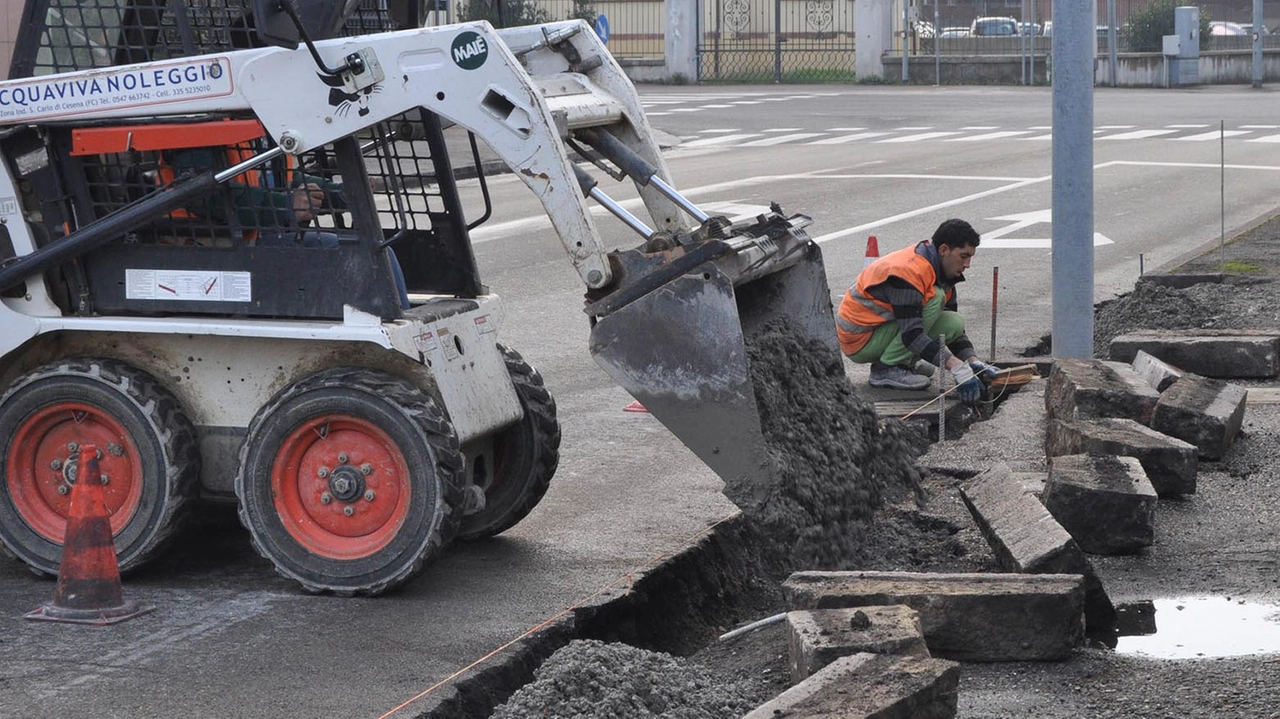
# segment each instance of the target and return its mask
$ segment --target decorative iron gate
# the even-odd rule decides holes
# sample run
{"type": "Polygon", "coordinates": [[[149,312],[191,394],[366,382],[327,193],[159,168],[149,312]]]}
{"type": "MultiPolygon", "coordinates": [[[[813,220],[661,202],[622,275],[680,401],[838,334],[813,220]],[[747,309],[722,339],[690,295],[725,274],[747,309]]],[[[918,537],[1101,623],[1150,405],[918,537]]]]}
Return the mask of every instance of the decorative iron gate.
{"type": "Polygon", "coordinates": [[[699,0],[698,49],[699,81],[762,82],[801,82],[850,81],[854,79],[854,3],[846,0],[699,0]]]}

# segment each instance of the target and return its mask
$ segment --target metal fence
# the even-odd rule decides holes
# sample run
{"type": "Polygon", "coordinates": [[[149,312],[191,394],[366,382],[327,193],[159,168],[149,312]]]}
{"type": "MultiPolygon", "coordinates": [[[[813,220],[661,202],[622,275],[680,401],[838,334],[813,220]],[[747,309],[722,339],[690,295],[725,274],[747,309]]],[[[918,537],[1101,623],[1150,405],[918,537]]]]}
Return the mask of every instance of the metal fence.
{"type": "MultiPolygon", "coordinates": [[[[1052,0],[916,0],[915,8],[907,7],[905,17],[901,1],[895,17],[893,51],[901,52],[905,42],[910,54],[971,55],[1031,54],[1042,55],[1050,53],[1052,38],[1052,0]]],[[[1200,5],[1205,34],[1201,50],[1246,50],[1252,47],[1252,2],[1207,2],[1200,5]]],[[[1129,20],[1136,15],[1140,17],[1149,7],[1151,0],[1115,0],[1115,39],[1117,52],[1141,52],[1160,51],[1158,46],[1153,47],[1150,32],[1145,39],[1129,20]]],[[[1111,39],[1107,0],[1097,0],[1097,38],[1099,53],[1109,51],[1111,39]]],[[[1264,26],[1263,43],[1264,48],[1280,48],[1280,35],[1270,35],[1264,26]]],[[[1172,19],[1170,15],[1168,32],[1172,32],[1172,19]]]]}
{"type": "Polygon", "coordinates": [[[753,82],[796,82],[851,81],[855,77],[853,3],[842,0],[699,0],[698,55],[700,81],[753,82]]]}
{"type": "Polygon", "coordinates": [[[580,18],[597,27],[602,37],[607,37],[607,46],[615,58],[650,59],[663,59],[665,55],[666,10],[663,0],[452,0],[437,0],[437,10],[427,11],[424,24],[437,25],[484,17],[498,27],[537,22],[546,22],[580,18]]]}

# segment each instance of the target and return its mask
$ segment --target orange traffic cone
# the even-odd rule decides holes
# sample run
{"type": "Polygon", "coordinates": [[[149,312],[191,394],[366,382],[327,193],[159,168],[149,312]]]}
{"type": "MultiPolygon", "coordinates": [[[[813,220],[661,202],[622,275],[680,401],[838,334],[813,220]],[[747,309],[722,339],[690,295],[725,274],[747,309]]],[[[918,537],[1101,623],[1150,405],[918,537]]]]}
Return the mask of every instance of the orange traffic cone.
{"type": "Polygon", "coordinates": [[[650,412],[638,401],[634,401],[623,408],[623,412],[647,413],[650,412]]]}
{"type": "Polygon", "coordinates": [[[78,462],[79,469],[73,489],[54,601],[26,614],[27,619],[83,624],[102,625],[117,623],[152,611],[153,607],[140,608],[136,603],[123,601],[119,569],[103,491],[96,447],[90,443],[81,447],[78,462]]]}
{"type": "Polygon", "coordinates": [[[880,257],[878,246],[878,242],[876,236],[869,236],[866,247],[866,251],[864,261],[864,268],[880,257]]]}

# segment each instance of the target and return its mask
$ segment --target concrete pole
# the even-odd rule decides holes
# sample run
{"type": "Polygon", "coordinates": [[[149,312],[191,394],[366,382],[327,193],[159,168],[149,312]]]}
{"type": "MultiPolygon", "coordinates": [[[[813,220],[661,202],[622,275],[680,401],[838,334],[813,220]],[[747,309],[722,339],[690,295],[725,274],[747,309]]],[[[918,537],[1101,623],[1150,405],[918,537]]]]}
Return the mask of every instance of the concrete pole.
{"type": "Polygon", "coordinates": [[[1067,358],[1091,358],[1093,354],[1093,235],[1094,231],[1093,140],[1094,111],[1093,71],[1096,42],[1095,17],[1090,9],[1091,3],[1056,2],[1052,8],[1053,30],[1052,42],[1053,68],[1052,195],[1052,356],[1067,358]]]}
{"type": "Polygon", "coordinates": [[[667,18],[667,28],[664,38],[664,52],[666,64],[666,76],[668,80],[680,77],[690,83],[699,81],[697,53],[696,10],[696,3],[673,2],[665,2],[665,11],[667,18]]]}
{"type": "Polygon", "coordinates": [[[1263,58],[1261,29],[1263,25],[1263,0],[1253,0],[1252,7],[1253,38],[1252,51],[1253,68],[1252,81],[1252,87],[1261,89],[1263,81],[1263,58]]]}

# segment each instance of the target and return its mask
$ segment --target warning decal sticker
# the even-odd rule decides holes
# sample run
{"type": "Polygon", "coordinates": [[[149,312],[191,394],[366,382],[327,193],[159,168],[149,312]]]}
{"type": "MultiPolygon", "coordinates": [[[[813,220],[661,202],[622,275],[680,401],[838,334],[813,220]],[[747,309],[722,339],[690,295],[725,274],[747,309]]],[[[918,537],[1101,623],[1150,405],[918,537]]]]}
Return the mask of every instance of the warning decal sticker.
{"type": "Polygon", "coordinates": [[[216,301],[223,302],[251,302],[251,272],[126,269],[126,299],[141,300],[216,301]]]}

